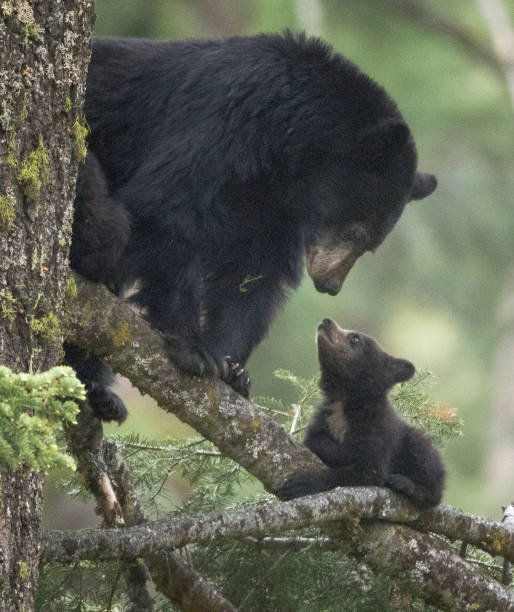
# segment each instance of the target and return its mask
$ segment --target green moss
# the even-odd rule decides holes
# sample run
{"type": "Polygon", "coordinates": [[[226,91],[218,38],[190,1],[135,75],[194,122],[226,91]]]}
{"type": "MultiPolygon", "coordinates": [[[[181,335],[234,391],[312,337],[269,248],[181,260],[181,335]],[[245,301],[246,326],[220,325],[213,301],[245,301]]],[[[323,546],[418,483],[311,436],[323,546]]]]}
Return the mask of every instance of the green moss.
{"type": "Polygon", "coordinates": [[[65,112],[69,113],[70,112],[72,108],[72,104],[71,99],[68,95],[65,100],[64,108],[65,112]]]}
{"type": "Polygon", "coordinates": [[[60,343],[62,334],[59,321],[54,313],[50,312],[49,314],[39,318],[33,317],[30,322],[30,327],[34,334],[51,343],[60,343]]]}
{"type": "Polygon", "coordinates": [[[40,134],[38,147],[27,156],[22,162],[17,175],[17,178],[22,187],[26,197],[32,200],[37,198],[41,188],[48,178],[48,154],[41,135],[40,134]]]}
{"type": "Polygon", "coordinates": [[[19,575],[20,579],[24,581],[28,578],[29,574],[27,565],[24,561],[20,560],[18,561],[19,571],[19,575]]]}
{"type": "Polygon", "coordinates": [[[85,160],[87,153],[87,138],[89,131],[87,124],[82,124],[78,115],[77,115],[71,129],[72,142],[73,146],[73,151],[75,158],[78,162],[82,162],[85,160]]]}
{"type": "Polygon", "coordinates": [[[130,332],[129,327],[127,323],[121,323],[118,328],[115,329],[112,336],[113,340],[114,347],[119,348],[125,345],[130,339],[130,332]]]}
{"type": "Polygon", "coordinates": [[[7,320],[11,323],[15,320],[17,313],[16,300],[8,290],[4,289],[0,293],[0,317],[7,320]]]}
{"type": "Polygon", "coordinates": [[[14,11],[16,0],[4,0],[1,5],[2,13],[5,16],[11,16],[14,11]]]}
{"type": "Polygon", "coordinates": [[[17,168],[18,164],[17,149],[17,145],[14,130],[12,126],[7,128],[8,137],[7,138],[7,163],[9,167],[13,168],[17,168]]]}
{"type": "Polygon", "coordinates": [[[66,288],[65,292],[67,301],[68,300],[72,300],[76,299],[77,295],[77,286],[74,277],[70,275],[67,279],[66,282],[66,288]]]}
{"type": "Polygon", "coordinates": [[[0,232],[7,233],[15,227],[15,207],[12,199],[7,196],[0,196],[0,232]]]}
{"type": "Polygon", "coordinates": [[[24,24],[22,31],[24,34],[24,43],[26,47],[27,45],[30,37],[34,37],[37,33],[38,31],[38,27],[37,23],[33,22],[29,22],[24,24]]]}

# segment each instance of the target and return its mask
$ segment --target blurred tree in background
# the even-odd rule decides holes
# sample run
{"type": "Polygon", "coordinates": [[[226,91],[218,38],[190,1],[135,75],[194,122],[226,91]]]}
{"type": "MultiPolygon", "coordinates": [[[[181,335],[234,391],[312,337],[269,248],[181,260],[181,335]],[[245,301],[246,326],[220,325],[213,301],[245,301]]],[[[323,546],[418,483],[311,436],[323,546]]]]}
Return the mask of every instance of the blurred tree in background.
{"type": "MultiPolygon", "coordinates": [[[[397,101],[417,140],[421,169],[438,175],[439,188],[429,201],[409,205],[396,229],[375,255],[367,254],[360,259],[336,299],[317,293],[307,277],[275,322],[268,339],[256,350],[249,364],[254,394],[292,399],[288,386],[271,375],[276,368],[287,368],[306,378],[317,373],[314,331],[321,318],[331,316],[346,328],[359,329],[377,337],[389,352],[412,360],[418,368],[430,368],[439,384],[431,392],[438,401],[456,408],[464,423],[463,434],[444,450],[450,479],[444,500],[470,511],[499,517],[501,504],[510,501],[514,487],[514,398],[508,388],[514,375],[514,210],[514,109],[503,70],[495,53],[490,27],[479,2],[464,0],[386,0],[138,0],[96,0],[96,34],[178,39],[303,29],[322,36],[384,86],[397,101]]],[[[183,432],[185,427],[138,398],[128,399],[131,417],[122,429],[152,434],[183,432]]],[[[53,525],[58,512],[52,503],[46,524],[53,525]]],[[[169,490],[179,499],[182,483],[174,481],[169,490]]],[[[514,22],[514,3],[505,3],[514,22]]]]}

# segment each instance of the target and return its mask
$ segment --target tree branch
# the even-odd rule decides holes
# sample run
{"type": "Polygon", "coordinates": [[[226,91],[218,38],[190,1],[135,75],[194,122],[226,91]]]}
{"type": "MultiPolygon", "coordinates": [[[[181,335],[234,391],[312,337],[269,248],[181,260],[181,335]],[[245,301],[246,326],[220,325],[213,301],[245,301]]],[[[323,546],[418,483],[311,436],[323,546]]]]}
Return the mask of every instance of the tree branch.
{"type": "Polygon", "coordinates": [[[501,523],[462,513],[446,505],[420,514],[408,501],[386,489],[375,487],[346,487],[292,501],[261,506],[241,512],[210,513],[189,517],[167,518],[120,530],[85,530],[73,532],[55,530],[42,533],[42,556],[47,561],[67,562],[78,559],[96,559],[129,558],[144,556],[160,550],[177,548],[192,543],[203,543],[217,538],[250,536],[257,538],[294,527],[302,528],[339,521],[381,520],[408,524],[419,529],[429,530],[452,539],[461,539],[487,550],[493,555],[502,554],[506,559],[514,561],[514,530],[501,523]]]}
{"type": "MultiPolygon", "coordinates": [[[[109,558],[114,554],[120,558],[148,557],[156,551],[180,547],[190,542],[205,543],[220,537],[260,537],[292,528],[300,528],[345,520],[352,526],[361,521],[357,535],[346,532],[340,544],[352,557],[364,557],[371,568],[390,575],[407,590],[445,609],[462,609],[461,602],[484,604],[484,609],[507,609],[507,605],[514,606],[512,593],[456,555],[440,538],[416,532],[410,527],[380,523],[369,525],[366,520],[379,519],[403,523],[469,542],[493,554],[501,554],[508,559],[514,558],[514,531],[506,525],[465,514],[446,505],[424,513],[416,509],[406,500],[385,489],[357,487],[341,489],[291,502],[272,504],[241,513],[222,513],[162,520],[126,529],[71,533],[51,532],[43,536],[43,555],[46,559],[109,558]]],[[[192,378],[182,375],[168,362],[162,337],[149,324],[101,286],[85,282],[77,278],[78,296],[66,333],[67,340],[94,350],[118,372],[129,378],[142,392],[150,395],[165,409],[175,414],[216,445],[224,456],[230,457],[256,476],[269,491],[277,492],[289,476],[298,470],[315,468],[324,465],[310,451],[290,438],[282,428],[268,417],[255,405],[237,394],[221,381],[192,378]]]]}
{"type": "Polygon", "coordinates": [[[160,407],[174,414],[216,445],[224,456],[231,458],[259,479],[269,492],[276,492],[291,475],[298,470],[324,466],[322,462],[308,449],[290,438],[281,426],[265,414],[259,407],[242,397],[221,381],[188,377],[182,374],[168,361],[163,339],[147,322],[133,311],[128,304],[121,302],[104,287],[76,277],[78,291],[65,333],[68,341],[92,349],[116,371],[130,379],[133,385],[156,400],[160,407]]]}
{"type": "Polygon", "coordinates": [[[215,512],[189,517],[169,518],[147,523],[126,529],[86,530],[72,534],[58,531],[45,532],[42,539],[42,557],[47,561],[71,562],[80,559],[108,560],[150,556],[160,550],[178,548],[190,543],[203,544],[225,538],[261,537],[286,530],[326,525],[335,521],[345,521],[352,527],[341,540],[341,549],[353,556],[363,557],[373,570],[392,576],[411,593],[447,610],[463,609],[471,602],[476,603],[480,609],[507,609],[514,604],[514,594],[477,570],[450,550],[446,544],[437,537],[420,533],[406,526],[391,525],[383,522],[368,524],[369,519],[405,520],[415,517],[417,513],[409,503],[380,488],[337,488],[327,493],[305,497],[297,500],[259,506],[240,512],[215,512]],[[362,529],[357,525],[364,520],[362,529]]]}

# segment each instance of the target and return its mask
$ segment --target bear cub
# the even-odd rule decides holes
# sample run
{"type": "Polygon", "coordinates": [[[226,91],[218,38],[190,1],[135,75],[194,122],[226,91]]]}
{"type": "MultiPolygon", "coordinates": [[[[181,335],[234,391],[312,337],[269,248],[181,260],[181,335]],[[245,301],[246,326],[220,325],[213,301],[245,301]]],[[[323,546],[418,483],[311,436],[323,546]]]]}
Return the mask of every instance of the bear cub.
{"type": "Polygon", "coordinates": [[[317,341],[321,374],[320,385],[325,397],[308,428],[304,444],[327,464],[328,469],[297,473],[287,481],[281,492],[281,497],[287,499],[329,490],[338,486],[385,486],[404,495],[416,506],[423,509],[433,507],[440,503],[445,479],[445,471],[440,455],[426,435],[420,430],[409,425],[396,414],[388,400],[387,393],[395,384],[410,379],[416,370],[408,360],[395,358],[385,353],[374,339],[364,334],[343,329],[330,319],[325,319],[318,328],[317,341]]]}

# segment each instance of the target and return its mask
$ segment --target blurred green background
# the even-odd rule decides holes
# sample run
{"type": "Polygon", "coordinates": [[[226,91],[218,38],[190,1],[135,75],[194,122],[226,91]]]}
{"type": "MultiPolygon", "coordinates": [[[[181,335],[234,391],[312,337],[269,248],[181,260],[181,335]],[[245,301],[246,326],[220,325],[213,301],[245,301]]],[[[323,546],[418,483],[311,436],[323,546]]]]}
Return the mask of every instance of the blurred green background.
{"type": "MultiPolygon", "coordinates": [[[[331,316],[346,328],[358,329],[377,337],[386,350],[434,373],[436,383],[431,390],[435,401],[456,408],[464,423],[464,435],[444,450],[449,477],[444,501],[473,512],[500,518],[501,506],[514,498],[514,108],[504,76],[493,59],[486,60],[478,53],[482,49],[494,59],[491,33],[478,4],[470,0],[434,0],[420,4],[437,13],[440,21],[405,13],[402,2],[370,0],[96,0],[96,35],[123,35],[167,39],[224,36],[290,29],[319,34],[386,88],[398,104],[417,140],[420,169],[437,175],[440,187],[428,200],[409,205],[396,228],[374,255],[366,254],[359,260],[336,299],[316,292],[308,276],[275,321],[267,339],[256,350],[249,363],[254,393],[287,398],[288,388],[272,376],[276,368],[287,368],[304,377],[317,374],[314,332],[322,317],[331,316]],[[440,26],[448,21],[457,28],[449,33],[440,26]],[[469,43],[457,41],[458,31],[464,32],[469,43]]],[[[126,398],[131,415],[122,430],[132,429],[157,437],[188,429],[120,383],[121,394],[126,398]]],[[[54,490],[48,488],[47,524],[62,523],[70,508],[61,501],[56,513],[54,490]]],[[[76,524],[92,519],[77,505],[72,512],[76,524]]],[[[510,18],[514,23],[514,2],[505,2],[510,18]]],[[[172,493],[181,494],[182,483],[171,483],[172,493]]]]}

